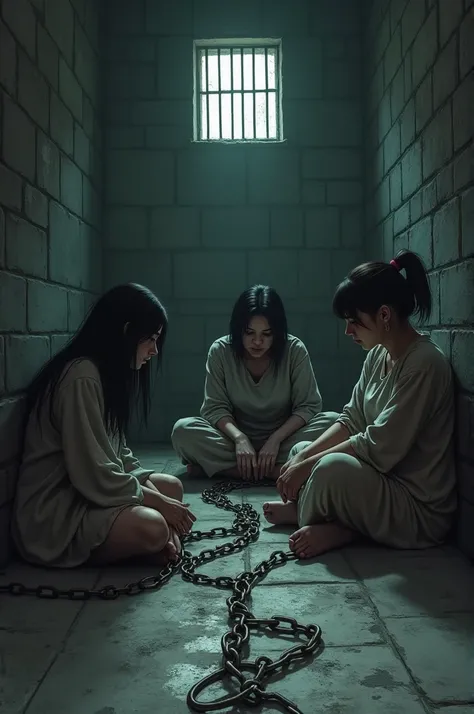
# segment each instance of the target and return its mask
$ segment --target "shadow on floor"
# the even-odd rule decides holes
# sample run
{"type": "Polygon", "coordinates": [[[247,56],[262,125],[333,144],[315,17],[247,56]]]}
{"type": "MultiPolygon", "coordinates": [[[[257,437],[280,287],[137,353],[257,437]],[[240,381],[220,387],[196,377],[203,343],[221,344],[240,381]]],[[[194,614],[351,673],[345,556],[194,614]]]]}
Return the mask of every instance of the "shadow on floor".
{"type": "MultiPolygon", "coordinates": [[[[291,561],[269,573],[254,589],[248,605],[257,617],[288,616],[322,627],[324,646],[319,654],[271,679],[267,687],[295,702],[304,714],[388,714],[424,714],[442,709],[445,714],[474,714],[474,575],[472,566],[456,550],[448,546],[427,551],[399,551],[359,544],[306,562],[291,561]]],[[[194,584],[176,576],[159,591],[110,601],[74,602],[5,597],[0,600],[0,708],[8,714],[134,714],[184,714],[189,711],[185,700],[190,687],[221,665],[221,638],[228,628],[226,600],[230,592],[194,584]]],[[[32,586],[42,582],[62,588],[120,586],[156,572],[150,567],[125,566],[103,569],[83,568],[70,572],[56,572],[15,563],[0,578],[0,584],[12,580],[32,586]]],[[[290,529],[270,527],[261,519],[259,540],[243,550],[205,564],[199,571],[210,576],[232,576],[255,567],[275,551],[286,550],[290,529]]],[[[205,531],[217,526],[230,527],[234,514],[203,503],[199,495],[215,481],[183,477],[188,500],[199,518],[195,528],[205,531]]],[[[274,659],[295,640],[255,633],[250,636],[250,660],[263,654],[274,659]]],[[[169,473],[182,473],[182,468],[167,450],[144,451],[142,462],[169,473]]],[[[272,488],[237,489],[228,495],[234,503],[250,503],[259,513],[272,488]]],[[[229,540],[225,537],[188,545],[193,554],[229,540]]],[[[277,708],[270,706],[261,711],[276,714],[277,708]]],[[[231,714],[250,710],[235,706],[231,714]]],[[[204,696],[216,697],[216,687],[204,696]]]]}

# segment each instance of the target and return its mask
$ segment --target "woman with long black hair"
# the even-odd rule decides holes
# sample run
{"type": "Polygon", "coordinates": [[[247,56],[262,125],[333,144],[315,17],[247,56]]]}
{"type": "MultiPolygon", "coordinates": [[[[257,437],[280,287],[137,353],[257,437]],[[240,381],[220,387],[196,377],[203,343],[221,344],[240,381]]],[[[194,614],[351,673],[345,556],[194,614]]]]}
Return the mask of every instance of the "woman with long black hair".
{"type": "Polygon", "coordinates": [[[143,468],[127,446],[125,436],[134,408],[139,405],[146,422],[150,405],[150,359],[160,360],[167,331],[167,314],[157,297],[145,287],[135,284],[127,284],[112,288],[97,301],[79,330],[65,347],[48,362],[34,379],[27,390],[27,415],[23,449],[15,500],[12,527],[13,537],[20,555],[33,564],[67,568],[89,562],[106,564],[142,555],[162,564],[176,558],[180,550],[179,536],[189,532],[195,517],[182,502],[183,488],[178,478],[143,468]]]}

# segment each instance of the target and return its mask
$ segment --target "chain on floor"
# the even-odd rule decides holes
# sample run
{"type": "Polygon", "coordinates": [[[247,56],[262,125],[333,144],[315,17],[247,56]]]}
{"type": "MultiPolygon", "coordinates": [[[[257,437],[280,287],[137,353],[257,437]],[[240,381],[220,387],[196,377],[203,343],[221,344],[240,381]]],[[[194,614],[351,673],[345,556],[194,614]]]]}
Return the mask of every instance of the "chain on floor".
{"type": "MultiPolygon", "coordinates": [[[[133,595],[159,589],[179,572],[185,581],[233,591],[226,601],[229,619],[234,625],[221,639],[222,666],[193,686],[187,696],[188,708],[198,712],[219,711],[239,704],[252,708],[271,701],[290,714],[303,714],[296,704],[276,692],[267,692],[265,680],[294,661],[303,660],[318,652],[322,645],[322,629],[315,624],[304,625],[289,617],[277,615],[266,618],[256,618],[246,604],[254,586],[272,570],[295,558],[292,552],[275,551],[252,570],[243,572],[234,578],[226,576],[211,577],[195,571],[198,567],[208,562],[240,551],[259,538],[260,514],[249,504],[234,504],[227,494],[234,490],[259,484],[226,481],[216,484],[202,493],[203,502],[234,513],[234,520],[230,528],[219,527],[204,531],[193,531],[182,539],[184,544],[215,538],[234,536],[234,540],[193,555],[185,549],[179,560],[164,567],[158,575],[151,575],[121,587],[110,585],[97,589],[76,588],[62,589],[45,585],[31,587],[15,582],[0,586],[0,594],[9,594],[15,596],[28,595],[46,599],[88,600],[93,598],[113,600],[122,595],[133,595]],[[265,656],[258,657],[253,661],[243,659],[243,651],[249,644],[251,631],[262,630],[294,636],[299,642],[285,651],[275,660],[265,656]],[[211,701],[198,698],[211,684],[233,680],[235,692],[211,701]]],[[[269,485],[261,481],[262,486],[269,485]]]]}

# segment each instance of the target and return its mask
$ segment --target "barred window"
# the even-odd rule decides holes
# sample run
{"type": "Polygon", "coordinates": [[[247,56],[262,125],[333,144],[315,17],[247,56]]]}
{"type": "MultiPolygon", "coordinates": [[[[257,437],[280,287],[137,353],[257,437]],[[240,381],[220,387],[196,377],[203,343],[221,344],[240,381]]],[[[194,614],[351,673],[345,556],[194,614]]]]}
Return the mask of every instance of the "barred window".
{"type": "Polygon", "coordinates": [[[254,142],[279,141],[283,140],[281,106],[281,42],[277,40],[195,40],[195,90],[194,113],[195,141],[237,141],[254,142]]]}

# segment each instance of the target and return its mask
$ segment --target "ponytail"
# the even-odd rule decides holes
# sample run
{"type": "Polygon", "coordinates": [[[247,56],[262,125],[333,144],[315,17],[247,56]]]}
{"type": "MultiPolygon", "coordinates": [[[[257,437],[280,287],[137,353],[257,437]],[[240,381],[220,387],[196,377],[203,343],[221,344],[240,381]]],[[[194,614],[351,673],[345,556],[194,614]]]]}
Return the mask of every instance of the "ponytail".
{"type": "Polygon", "coordinates": [[[382,305],[389,305],[395,310],[401,320],[405,320],[416,314],[422,322],[431,314],[432,302],[431,291],[425,267],[420,257],[410,250],[401,250],[391,262],[370,262],[362,264],[352,270],[336,290],[333,301],[333,311],[340,318],[358,320],[357,315],[359,311],[374,316],[382,305]]]}
{"type": "Polygon", "coordinates": [[[400,271],[404,270],[406,282],[413,295],[415,305],[412,314],[418,316],[423,323],[430,315],[432,308],[432,298],[431,291],[425,267],[420,257],[416,254],[408,250],[400,250],[395,259],[400,271]]]}

